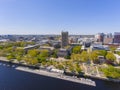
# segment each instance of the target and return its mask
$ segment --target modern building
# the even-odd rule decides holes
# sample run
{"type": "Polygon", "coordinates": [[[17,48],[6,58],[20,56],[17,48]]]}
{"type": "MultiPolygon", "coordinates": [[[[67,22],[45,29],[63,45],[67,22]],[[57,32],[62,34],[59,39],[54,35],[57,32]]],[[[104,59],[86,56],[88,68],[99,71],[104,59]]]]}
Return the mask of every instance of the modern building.
{"type": "Polygon", "coordinates": [[[25,47],[24,46],[24,50],[28,51],[29,50],[34,49],[41,46],[39,45],[41,44],[37,44],[35,45],[29,45],[25,47]]]}
{"type": "Polygon", "coordinates": [[[62,34],[62,44],[61,42],[62,46],[61,44],[62,48],[63,48],[68,45],[68,32],[64,32],[60,33],[62,34]]]}
{"type": "Polygon", "coordinates": [[[103,43],[106,44],[112,44],[113,42],[113,38],[112,33],[106,33],[105,35],[104,33],[104,38],[103,43]]]}
{"type": "Polygon", "coordinates": [[[90,51],[99,50],[104,50],[109,51],[109,46],[107,45],[98,45],[100,44],[96,45],[98,44],[94,44],[90,46],[90,51]]]}
{"type": "Polygon", "coordinates": [[[115,32],[114,35],[114,43],[116,43],[120,44],[120,32],[115,32]]]}
{"type": "Polygon", "coordinates": [[[95,35],[95,38],[97,42],[103,42],[104,38],[104,33],[99,33],[95,35]]]}
{"type": "Polygon", "coordinates": [[[104,39],[103,43],[106,44],[112,44],[113,42],[113,38],[104,38],[104,39]]]}

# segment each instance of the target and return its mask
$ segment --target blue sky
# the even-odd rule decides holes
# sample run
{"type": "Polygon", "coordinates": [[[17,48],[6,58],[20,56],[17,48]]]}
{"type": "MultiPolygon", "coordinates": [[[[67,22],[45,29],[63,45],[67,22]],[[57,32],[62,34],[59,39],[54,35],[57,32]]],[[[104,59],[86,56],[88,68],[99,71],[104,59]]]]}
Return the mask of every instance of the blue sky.
{"type": "Polygon", "coordinates": [[[110,32],[120,32],[120,0],[0,0],[0,34],[60,34],[62,30],[63,31],[67,31],[71,34],[95,34],[99,32],[109,33],[110,32]]]}

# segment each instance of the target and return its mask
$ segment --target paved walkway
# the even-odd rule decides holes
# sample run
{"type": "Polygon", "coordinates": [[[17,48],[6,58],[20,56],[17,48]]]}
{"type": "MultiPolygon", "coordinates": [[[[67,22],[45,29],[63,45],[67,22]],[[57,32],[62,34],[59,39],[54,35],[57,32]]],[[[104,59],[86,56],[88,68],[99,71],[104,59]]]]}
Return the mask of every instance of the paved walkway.
{"type": "Polygon", "coordinates": [[[82,81],[80,78],[68,76],[58,73],[55,73],[42,70],[35,70],[28,68],[22,67],[18,67],[15,69],[28,72],[37,74],[46,76],[60,79],[65,80],[67,80],[73,82],[80,83],[92,86],[96,86],[95,82],[91,80],[88,79],[88,80],[83,79],[82,81]]]}

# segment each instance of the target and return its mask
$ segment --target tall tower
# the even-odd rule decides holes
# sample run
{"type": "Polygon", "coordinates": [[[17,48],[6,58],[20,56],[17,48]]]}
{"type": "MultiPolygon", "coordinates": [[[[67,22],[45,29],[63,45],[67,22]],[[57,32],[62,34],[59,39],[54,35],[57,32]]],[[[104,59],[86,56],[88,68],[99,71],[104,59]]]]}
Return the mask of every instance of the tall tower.
{"type": "Polygon", "coordinates": [[[68,45],[68,32],[63,32],[63,30],[61,34],[62,36],[62,43],[61,47],[63,48],[68,45]]]}
{"type": "Polygon", "coordinates": [[[115,32],[114,35],[114,43],[119,43],[120,45],[120,32],[115,32]]]}

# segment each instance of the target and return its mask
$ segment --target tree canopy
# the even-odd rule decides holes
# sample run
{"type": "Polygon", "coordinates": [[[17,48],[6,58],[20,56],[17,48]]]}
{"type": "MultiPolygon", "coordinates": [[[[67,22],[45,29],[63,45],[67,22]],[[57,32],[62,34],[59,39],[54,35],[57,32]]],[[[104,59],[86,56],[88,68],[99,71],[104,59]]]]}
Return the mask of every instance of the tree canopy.
{"type": "Polygon", "coordinates": [[[82,46],[75,46],[74,48],[73,46],[72,52],[76,54],[80,53],[81,47],[82,46]]]}
{"type": "Polygon", "coordinates": [[[27,54],[31,56],[32,57],[36,57],[38,54],[39,53],[38,50],[34,49],[35,50],[29,50],[27,54]]]}
{"type": "Polygon", "coordinates": [[[97,50],[99,55],[102,56],[106,57],[105,56],[107,55],[107,51],[105,50],[97,50]]]}
{"type": "Polygon", "coordinates": [[[89,56],[87,52],[88,51],[82,51],[81,56],[81,61],[84,62],[88,61],[89,60],[89,56]]]}
{"type": "Polygon", "coordinates": [[[105,75],[106,77],[110,78],[114,78],[118,79],[119,78],[120,80],[120,69],[114,68],[113,66],[109,66],[105,68],[102,68],[101,70],[105,75]]]}
{"type": "Polygon", "coordinates": [[[112,61],[116,60],[116,58],[112,52],[108,52],[106,56],[106,59],[112,61]]]}
{"type": "Polygon", "coordinates": [[[98,51],[94,51],[90,53],[89,56],[90,60],[95,61],[93,62],[98,61],[98,55],[99,57],[98,51]]]}

